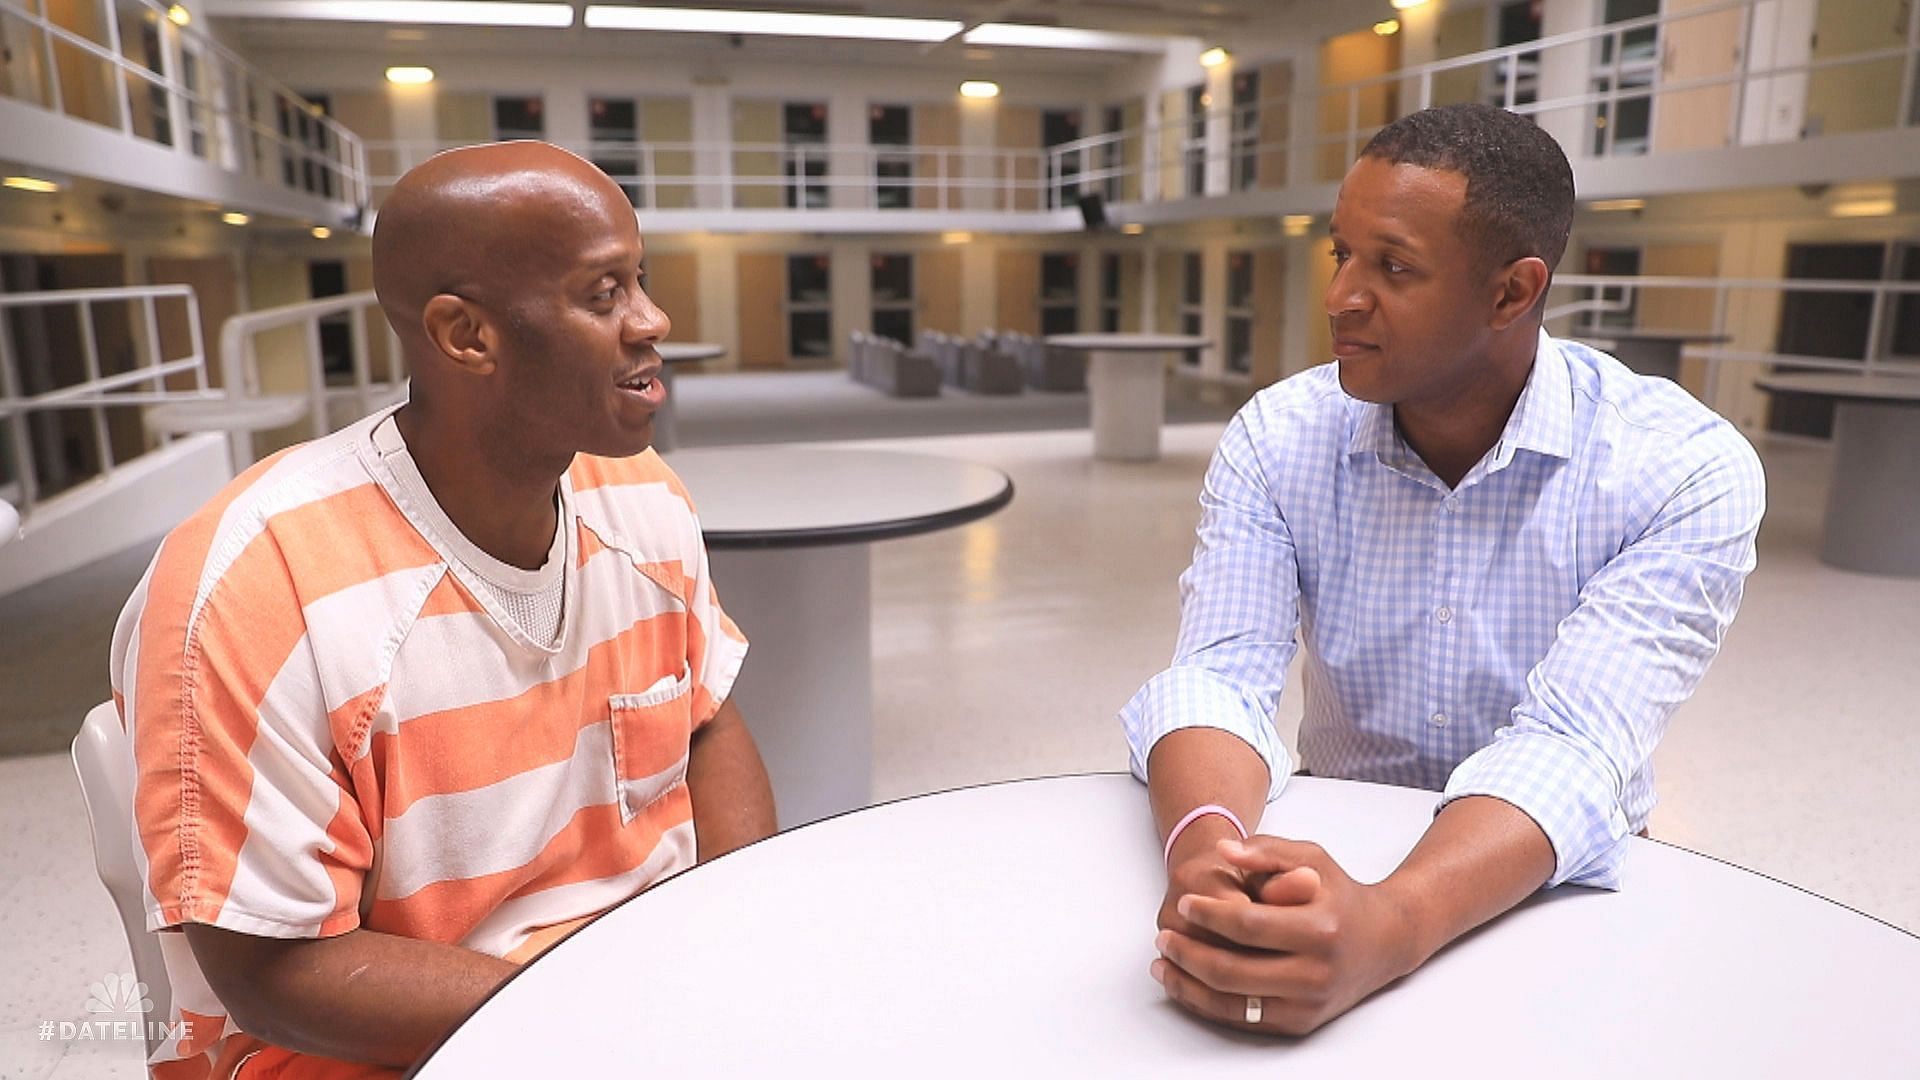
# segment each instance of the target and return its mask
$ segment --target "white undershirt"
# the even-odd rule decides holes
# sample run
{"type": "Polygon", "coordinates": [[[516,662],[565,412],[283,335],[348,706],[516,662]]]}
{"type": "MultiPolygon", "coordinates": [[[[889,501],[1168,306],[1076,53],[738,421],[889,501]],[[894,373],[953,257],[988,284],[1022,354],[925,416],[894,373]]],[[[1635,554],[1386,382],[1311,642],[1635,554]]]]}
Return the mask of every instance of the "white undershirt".
{"type": "MultiPolygon", "coordinates": [[[[559,644],[565,597],[565,569],[571,559],[572,529],[557,527],[544,563],[536,570],[523,570],[500,561],[473,544],[451,521],[430,492],[391,415],[375,427],[373,442],[404,496],[441,543],[443,551],[459,561],[498,604],[519,631],[533,641],[553,648],[559,644]]],[[[563,527],[568,518],[564,483],[558,498],[558,523],[563,527]]]]}

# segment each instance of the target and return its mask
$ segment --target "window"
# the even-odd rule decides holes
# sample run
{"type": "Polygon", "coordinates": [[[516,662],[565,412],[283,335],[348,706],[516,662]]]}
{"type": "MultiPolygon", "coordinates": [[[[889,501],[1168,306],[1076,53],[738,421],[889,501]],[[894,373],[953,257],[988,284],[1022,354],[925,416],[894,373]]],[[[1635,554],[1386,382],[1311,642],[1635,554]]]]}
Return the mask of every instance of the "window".
{"type": "MultiPolygon", "coordinates": [[[[1080,195],[1079,178],[1082,154],[1079,150],[1070,150],[1057,155],[1047,153],[1046,176],[1049,208],[1071,205],[1080,195]]],[[[1077,140],[1081,137],[1081,115],[1078,110],[1044,110],[1041,119],[1043,146],[1048,149],[1077,140]]]]}
{"type": "MultiPolygon", "coordinates": [[[[1204,318],[1203,313],[1204,283],[1203,258],[1200,252],[1185,252],[1182,258],[1182,285],[1180,311],[1181,334],[1199,336],[1203,334],[1204,318]]],[[[1200,362],[1200,349],[1185,351],[1182,356],[1182,366],[1197,367],[1200,362]]]]}
{"type": "Polygon", "coordinates": [[[1229,370],[1241,374],[1249,374],[1251,370],[1254,311],[1254,260],[1251,252],[1237,251],[1228,255],[1226,328],[1226,363],[1229,370]]]}
{"type": "Polygon", "coordinates": [[[1041,285],[1040,308],[1042,335],[1074,333],[1078,330],[1078,256],[1071,253],[1046,253],[1041,257],[1041,285]]]}
{"type": "Polygon", "coordinates": [[[542,98],[537,97],[495,97],[493,103],[495,138],[502,141],[530,139],[543,139],[545,135],[542,98]]]}
{"type": "Polygon", "coordinates": [[[589,158],[600,168],[619,183],[634,207],[644,206],[643,189],[640,182],[638,115],[637,104],[633,98],[595,98],[589,100],[589,158]]]}
{"type": "Polygon", "coordinates": [[[1122,271],[1121,256],[1116,253],[1105,253],[1101,258],[1100,294],[1101,298],[1101,331],[1110,333],[1120,331],[1122,315],[1121,301],[1122,291],[1121,277],[1122,271]]]}
{"type": "Polygon", "coordinates": [[[1187,137],[1183,145],[1188,197],[1205,194],[1207,110],[1212,106],[1211,95],[1207,93],[1204,84],[1196,84],[1187,91],[1188,105],[1187,137]]]}
{"type": "Polygon", "coordinates": [[[303,95],[311,107],[304,110],[282,95],[275,98],[279,130],[284,139],[298,149],[287,148],[282,151],[283,179],[286,185],[329,198],[333,195],[334,177],[326,162],[330,146],[330,132],[320,120],[330,112],[330,98],[323,94],[310,93],[303,95]]]}
{"type": "MultiPolygon", "coordinates": [[[[1542,32],[1542,8],[1535,0],[1511,0],[1500,5],[1497,16],[1495,47],[1508,47],[1538,40],[1542,32]]],[[[1516,53],[1512,60],[1513,105],[1533,104],[1538,98],[1539,52],[1516,53]]],[[[1484,97],[1488,104],[1503,106],[1507,104],[1508,60],[1502,60],[1488,67],[1490,83],[1484,97]]]]}
{"type": "Polygon", "coordinates": [[[831,317],[831,258],[827,253],[790,255],[787,260],[787,309],[789,356],[797,358],[818,358],[831,356],[833,352],[831,317]]]}
{"type": "MultiPolygon", "coordinates": [[[[354,362],[352,339],[352,323],[355,313],[343,312],[321,318],[318,323],[323,373],[330,378],[346,379],[352,377],[354,362]]],[[[319,300],[347,294],[345,264],[339,260],[311,261],[308,266],[309,292],[312,299],[319,300]]]]}
{"type": "Polygon", "coordinates": [[[1232,189],[1236,191],[1249,190],[1256,186],[1260,144],[1259,115],[1259,72],[1255,70],[1235,74],[1232,85],[1231,139],[1233,150],[1232,189]]]}
{"type": "Polygon", "coordinates": [[[906,345],[912,345],[914,332],[913,319],[914,296],[912,258],[907,254],[877,254],[871,258],[872,331],[876,336],[888,338],[906,345]]]}
{"type": "Polygon", "coordinates": [[[908,106],[877,105],[870,108],[869,141],[874,148],[875,206],[880,209],[908,209],[913,205],[913,156],[909,153],[883,151],[883,147],[911,148],[911,112],[908,106]]]}
{"type": "Polygon", "coordinates": [[[790,102],[784,104],[782,110],[783,139],[788,149],[783,167],[788,183],[786,187],[786,207],[824,208],[829,204],[828,189],[824,182],[827,169],[827,162],[823,146],[826,140],[827,107],[824,103],[790,102]]]}
{"type": "MultiPolygon", "coordinates": [[[[1592,87],[1597,94],[1629,93],[1633,96],[1611,97],[1596,105],[1592,152],[1599,156],[1646,154],[1651,129],[1652,89],[1659,63],[1659,26],[1646,26],[1618,35],[1619,46],[1616,50],[1614,35],[1597,39],[1598,52],[1592,87]]],[[[1659,14],[1660,0],[1605,0],[1605,22],[1610,24],[1659,14]]]]}
{"type": "MultiPolygon", "coordinates": [[[[1605,286],[1598,289],[1589,287],[1581,290],[1582,301],[1602,301],[1617,309],[1589,312],[1577,320],[1575,328],[1630,329],[1637,325],[1637,292],[1622,286],[1605,286]]],[[[1585,274],[1616,276],[1636,276],[1640,273],[1641,252],[1638,247],[1596,247],[1585,250],[1585,274]]]]}

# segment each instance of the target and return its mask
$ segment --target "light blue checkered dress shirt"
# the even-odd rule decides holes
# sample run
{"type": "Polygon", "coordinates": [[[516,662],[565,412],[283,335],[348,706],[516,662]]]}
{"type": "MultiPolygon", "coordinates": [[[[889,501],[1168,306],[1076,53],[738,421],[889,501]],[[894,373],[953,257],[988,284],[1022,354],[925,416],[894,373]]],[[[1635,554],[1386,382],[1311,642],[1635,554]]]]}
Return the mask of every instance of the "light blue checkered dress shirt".
{"type": "Polygon", "coordinates": [[[1673,711],[1697,686],[1735,615],[1764,508],[1764,478],[1756,454],[1735,428],[1669,381],[1637,375],[1607,355],[1542,334],[1532,375],[1496,445],[1451,491],[1398,436],[1391,409],[1347,397],[1329,363],[1262,390],[1228,425],[1205,477],[1195,558],[1180,580],[1184,610],[1173,665],[1147,682],[1121,712],[1136,776],[1161,736],[1194,725],[1234,732],[1266,759],[1276,797],[1293,767],[1271,724],[1289,661],[1304,643],[1305,709],[1298,742],[1302,761],[1314,773],[1445,791],[1440,803],[1469,794],[1497,796],[1524,811],[1546,832],[1557,857],[1552,881],[1618,888],[1627,836],[1644,827],[1655,800],[1651,755],[1673,711]]]}

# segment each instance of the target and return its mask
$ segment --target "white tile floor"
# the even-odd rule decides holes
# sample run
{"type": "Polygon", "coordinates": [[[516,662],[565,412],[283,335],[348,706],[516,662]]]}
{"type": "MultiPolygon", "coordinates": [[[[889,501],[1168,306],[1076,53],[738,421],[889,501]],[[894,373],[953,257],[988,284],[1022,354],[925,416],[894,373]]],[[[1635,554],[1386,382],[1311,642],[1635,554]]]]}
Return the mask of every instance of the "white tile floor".
{"type": "MultiPolygon", "coordinates": [[[[946,437],[897,444],[992,463],[1013,476],[1018,493],[1007,511],[967,528],[878,545],[874,559],[876,714],[875,787],[880,798],[1008,777],[1125,767],[1125,752],[1112,713],[1169,655],[1178,612],[1174,580],[1190,553],[1199,479],[1219,425],[1171,426],[1162,462],[1141,467],[1092,463],[1086,431],[946,437]]],[[[1825,491],[1826,451],[1799,445],[1765,446],[1772,508],[1762,533],[1760,564],[1722,656],[1698,694],[1676,717],[1657,758],[1663,802],[1653,820],[1656,837],[1771,874],[1915,932],[1920,926],[1920,784],[1920,581],[1865,577],[1827,569],[1814,558],[1825,491]]],[[[50,756],[0,762],[0,1078],[138,1077],[134,1046],[38,1040],[40,1022],[82,1018],[88,982],[129,967],[114,912],[93,876],[85,823],[65,758],[50,756]]],[[[1292,692],[1282,702],[1282,729],[1290,741],[1300,708],[1292,692]]]]}

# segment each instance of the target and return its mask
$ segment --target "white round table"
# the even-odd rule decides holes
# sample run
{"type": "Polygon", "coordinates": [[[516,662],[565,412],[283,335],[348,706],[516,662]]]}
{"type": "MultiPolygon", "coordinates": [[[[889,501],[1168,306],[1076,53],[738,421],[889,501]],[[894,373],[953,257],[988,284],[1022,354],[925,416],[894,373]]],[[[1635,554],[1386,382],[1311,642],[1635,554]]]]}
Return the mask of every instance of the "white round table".
{"type": "Polygon", "coordinates": [[[726,354],[726,348],[720,344],[695,342],[662,342],[655,347],[663,362],[661,378],[667,392],[654,417],[652,447],[658,451],[665,452],[674,448],[677,442],[676,413],[674,393],[669,372],[674,365],[720,358],[726,354]]]}
{"type": "Polygon", "coordinates": [[[1920,578],[1920,376],[1877,374],[1814,373],[1762,375],[1756,385],[1774,394],[1802,394],[1833,400],[1836,404],[1834,428],[1834,462],[1827,503],[1821,560],[1839,569],[1920,578]]]}
{"type": "Polygon", "coordinates": [[[991,514],[1012,500],[1013,482],[998,469],[954,459],[887,451],[767,445],[678,451],[665,457],[687,486],[697,506],[721,604],[751,641],[749,655],[732,694],[755,736],[771,778],[781,825],[796,825],[866,805],[871,799],[872,677],[870,543],[958,526],[991,514]]]}
{"type": "Polygon", "coordinates": [[[1165,412],[1165,356],[1212,345],[1209,339],[1199,336],[1143,333],[1079,333],[1045,337],[1046,345],[1089,353],[1088,378],[1095,459],[1146,463],[1158,459],[1165,412]]]}
{"type": "MultiPolygon", "coordinates": [[[[1912,1002],[1920,939],[1805,892],[1682,849],[1634,838],[1621,893],[1565,887],[1541,894],[1436,956],[1428,965],[1303,1040],[1252,1036],[1205,1024],[1170,1003],[1148,973],[1164,877],[1144,787],[1113,774],[1008,783],[904,800],[787,832],[697,868],[617,907],[554,948],[504,985],[415,1070],[425,1080],[528,1076],[901,1077],[1403,1077],[1920,1077],[1912,1002]]],[[[1385,877],[1430,823],[1435,793],[1296,776],[1266,814],[1260,831],[1320,842],[1360,881],[1385,877]]]]}

